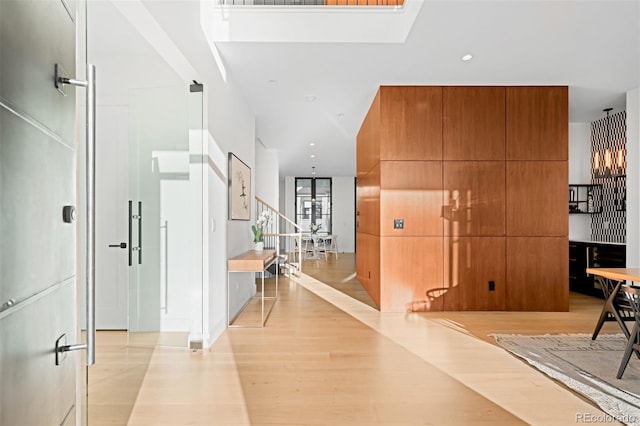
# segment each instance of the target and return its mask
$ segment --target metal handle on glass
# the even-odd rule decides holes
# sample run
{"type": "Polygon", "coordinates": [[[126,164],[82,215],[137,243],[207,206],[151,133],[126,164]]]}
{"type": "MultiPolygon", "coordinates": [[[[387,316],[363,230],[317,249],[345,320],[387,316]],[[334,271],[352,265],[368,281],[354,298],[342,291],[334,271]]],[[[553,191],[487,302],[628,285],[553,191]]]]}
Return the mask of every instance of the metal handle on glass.
{"type": "Polygon", "coordinates": [[[128,248],[129,246],[128,253],[128,265],[132,267],[132,253],[133,249],[132,232],[133,209],[132,204],[132,200],[128,200],[128,248]]]}
{"type": "Polygon", "coordinates": [[[143,222],[142,207],[142,203],[140,200],[138,203],[138,264],[142,264],[142,230],[143,222]]]}
{"type": "Polygon", "coordinates": [[[57,89],[62,85],[72,85],[86,88],[86,317],[86,344],[56,346],[56,353],[82,349],[87,349],[86,361],[87,365],[95,365],[95,338],[96,334],[95,321],[95,142],[95,119],[96,109],[95,86],[95,66],[91,64],[86,64],[86,81],[74,79],[58,75],[62,70],[57,63],[55,69],[55,85],[57,89]]]}
{"type": "Polygon", "coordinates": [[[162,307],[161,305],[161,310],[168,314],[168,290],[169,286],[168,263],[168,246],[169,248],[168,241],[168,221],[165,220],[164,224],[159,228],[164,229],[165,237],[165,242],[164,246],[165,250],[164,263],[164,272],[165,276],[164,291],[164,301],[162,307]]]}
{"type": "Polygon", "coordinates": [[[129,252],[129,266],[132,266],[132,252],[134,251],[138,252],[138,264],[142,264],[142,203],[140,200],[138,203],[138,214],[134,215],[132,202],[133,201],[129,200],[129,211],[128,218],[129,225],[128,230],[129,252]],[[133,220],[138,221],[138,239],[137,246],[133,246],[132,225],[133,220]]]}
{"type": "Polygon", "coordinates": [[[86,303],[87,327],[86,334],[87,350],[86,359],[87,365],[95,365],[95,340],[96,336],[95,313],[95,146],[96,142],[95,121],[96,107],[95,90],[95,66],[87,63],[86,115],[87,125],[86,129],[87,135],[86,162],[87,171],[86,180],[86,196],[87,200],[86,217],[86,242],[87,246],[86,265],[86,303]]]}

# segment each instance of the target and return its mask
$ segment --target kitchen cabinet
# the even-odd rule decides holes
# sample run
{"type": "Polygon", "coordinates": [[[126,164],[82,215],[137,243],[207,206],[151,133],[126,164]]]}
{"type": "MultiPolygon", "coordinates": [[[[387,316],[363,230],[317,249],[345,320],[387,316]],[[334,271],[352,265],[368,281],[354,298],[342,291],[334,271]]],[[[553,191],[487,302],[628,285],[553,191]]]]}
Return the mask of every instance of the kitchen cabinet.
{"type": "Polygon", "coordinates": [[[604,298],[601,288],[597,287],[592,276],[586,273],[586,268],[622,268],[626,267],[626,246],[622,244],[607,243],[587,241],[569,241],[569,290],[596,297],[604,298]]]}

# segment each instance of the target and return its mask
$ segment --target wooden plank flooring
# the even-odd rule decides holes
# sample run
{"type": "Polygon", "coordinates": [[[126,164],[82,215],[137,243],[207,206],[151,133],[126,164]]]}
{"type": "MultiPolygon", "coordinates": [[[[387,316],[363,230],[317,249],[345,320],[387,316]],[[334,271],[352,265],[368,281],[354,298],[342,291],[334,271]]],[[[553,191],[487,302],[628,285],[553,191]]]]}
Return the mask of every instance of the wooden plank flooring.
{"type": "MultiPolygon", "coordinates": [[[[118,424],[143,425],[393,425],[572,424],[581,413],[602,414],[590,404],[492,344],[488,334],[496,332],[537,334],[567,332],[591,332],[603,301],[573,294],[569,313],[459,312],[409,314],[384,314],[344,293],[354,289],[357,299],[365,299],[355,284],[353,255],[341,254],[339,259],[305,266],[305,271],[329,282],[331,287],[305,274],[296,281],[281,278],[279,297],[264,328],[226,330],[209,350],[194,352],[175,347],[155,346],[145,370],[139,365],[129,384],[121,379],[128,374],[115,354],[118,350],[127,352],[134,364],[149,355],[149,348],[124,347],[117,338],[101,339],[98,353],[105,354],[90,371],[90,402],[98,384],[102,410],[89,408],[91,425],[118,424]],[[115,397],[136,390],[135,402],[128,403],[115,397]],[[110,399],[120,403],[108,407],[110,399]]],[[[614,324],[607,324],[603,332],[618,332],[614,324]]]]}

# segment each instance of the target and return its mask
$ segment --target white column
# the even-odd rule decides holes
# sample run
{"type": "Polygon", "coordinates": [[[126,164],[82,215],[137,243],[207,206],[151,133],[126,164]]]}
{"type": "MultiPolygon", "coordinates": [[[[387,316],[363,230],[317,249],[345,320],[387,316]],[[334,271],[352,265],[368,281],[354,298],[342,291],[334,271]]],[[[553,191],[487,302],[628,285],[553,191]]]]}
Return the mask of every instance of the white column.
{"type": "MultiPolygon", "coordinates": [[[[590,123],[569,123],[569,184],[587,184],[591,183],[591,168],[590,127],[590,123]]],[[[590,221],[590,215],[580,214],[569,214],[569,240],[591,240],[590,221]]]]}

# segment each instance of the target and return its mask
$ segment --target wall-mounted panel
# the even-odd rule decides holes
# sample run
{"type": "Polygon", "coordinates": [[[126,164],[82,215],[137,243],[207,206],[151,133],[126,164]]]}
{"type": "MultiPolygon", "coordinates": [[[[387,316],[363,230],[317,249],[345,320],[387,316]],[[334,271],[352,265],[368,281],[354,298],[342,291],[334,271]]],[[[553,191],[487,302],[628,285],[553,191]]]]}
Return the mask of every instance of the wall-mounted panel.
{"type": "Polygon", "coordinates": [[[567,162],[546,161],[516,161],[507,163],[506,196],[506,230],[507,236],[568,236],[567,190],[568,186],[568,167],[567,162]]]}
{"type": "Polygon", "coordinates": [[[0,138],[1,142],[0,167],[2,174],[0,181],[0,189],[2,208],[0,227],[2,237],[0,241],[0,304],[10,299],[19,300],[29,297],[76,274],[76,255],[75,250],[76,224],[64,223],[62,216],[63,205],[75,205],[75,154],[66,142],[53,138],[28,121],[10,113],[5,108],[0,108],[0,138]]]}
{"type": "Polygon", "coordinates": [[[380,160],[442,160],[442,87],[410,86],[387,87],[383,86],[380,90],[381,96],[381,104],[380,108],[381,120],[380,160]]]}
{"type": "Polygon", "coordinates": [[[0,407],[0,424],[13,426],[48,425],[60,425],[68,412],[76,401],[76,380],[75,373],[78,368],[77,363],[81,358],[74,353],[67,353],[60,365],[56,366],[54,349],[56,340],[65,333],[67,345],[75,343],[77,326],[75,319],[75,306],[68,302],[76,300],[76,281],[74,276],[60,284],[49,288],[49,292],[32,298],[29,302],[23,302],[0,316],[0,407]]]}
{"type": "MultiPolygon", "coordinates": [[[[67,9],[75,9],[72,1],[67,5],[60,1],[31,2],[27,1],[6,1],[1,2],[2,9],[0,31],[0,62],[2,66],[0,77],[0,97],[18,112],[23,113],[40,123],[64,140],[71,147],[75,147],[76,133],[74,116],[76,97],[76,87],[69,85],[64,86],[65,96],[56,89],[54,83],[54,65],[59,64],[65,73],[65,77],[75,78],[76,74],[75,34],[77,29],[67,9]],[[26,36],[20,34],[22,29],[28,29],[26,36]]],[[[85,89],[79,89],[83,95],[85,89]]]]}
{"type": "Polygon", "coordinates": [[[504,310],[505,306],[506,280],[505,276],[506,250],[504,237],[445,237],[444,256],[444,280],[446,291],[443,295],[444,310],[504,310]]]}
{"type": "Polygon", "coordinates": [[[505,87],[443,87],[443,153],[444,160],[505,160],[505,87]]]}
{"type": "Polygon", "coordinates": [[[357,135],[357,148],[356,161],[357,177],[360,178],[367,173],[380,160],[380,136],[381,138],[380,128],[381,124],[380,119],[380,91],[378,91],[357,135]]]}
{"type": "Polygon", "coordinates": [[[380,169],[381,176],[380,185],[381,189],[380,198],[380,216],[381,236],[428,236],[442,235],[443,230],[442,209],[442,162],[414,161],[382,161],[380,169]],[[402,228],[397,228],[396,220],[403,220],[402,228]]]}
{"type": "Polygon", "coordinates": [[[377,306],[380,307],[380,294],[381,290],[380,285],[380,237],[361,233],[357,233],[356,237],[358,250],[356,254],[356,258],[357,278],[358,280],[377,306]]]}
{"type": "Polygon", "coordinates": [[[381,311],[387,312],[430,311],[441,311],[443,307],[442,296],[444,291],[443,278],[443,242],[442,237],[381,237],[380,242],[380,258],[385,260],[381,265],[381,279],[380,283],[381,295],[381,311]]]}
{"type": "Polygon", "coordinates": [[[377,163],[368,173],[358,180],[357,184],[356,217],[356,231],[376,235],[380,235],[380,163],[377,163]]]}
{"type": "Polygon", "coordinates": [[[444,195],[445,199],[443,212],[444,218],[444,234],[454,236],[505,236],[505,161],[490,161],[444,161],[444,195]]]}
{"type": "Polygon", "coordinates": [[[507,105],[506,116],[506,145],[507,160],[568,160],[568,87],[507,87],[506,92],[507,105]]]}
{"type": "Polygon", "coordinates": [[[363,195],[358,197],[358,209],[367,216],[359,221],[358,254],[364,252],[364,261],[358,260],[358,275],[382,311],[483,310],[566,310],[568,285],[566,240],[568,232],[567,196],[568,101],[566,87],[387,87],[381,87],[367,119],[378,117],[379,127],[364,122],[361,134],[379,132],[380,138],[371,143],[378,152],[359,154],[377,161],[357,183],[363,195]],[[542,281],[541,291],[553,299],[546,300],[537,294],[538,281],[542,281]]]}
{"type": "Polygon", "coordinates": [[[356,245],[357,249],[356,256],[356,277],[358,281],[362,284],[363,288],[367,289],[369,279],[368,278],[368,268],[370,261],[368,254],[369,246],[369,242],[367,239],[367,234],[356,232],[356,245]]]}
{"type": "Polygon", "coordinates": [[[568,263],[568,239],[564,237],[508,237],[506,247],[507,251],[506,276],[507,283],[506,294],[506,309],[516,311],[568,311],[569,307],[568,263]]]}

